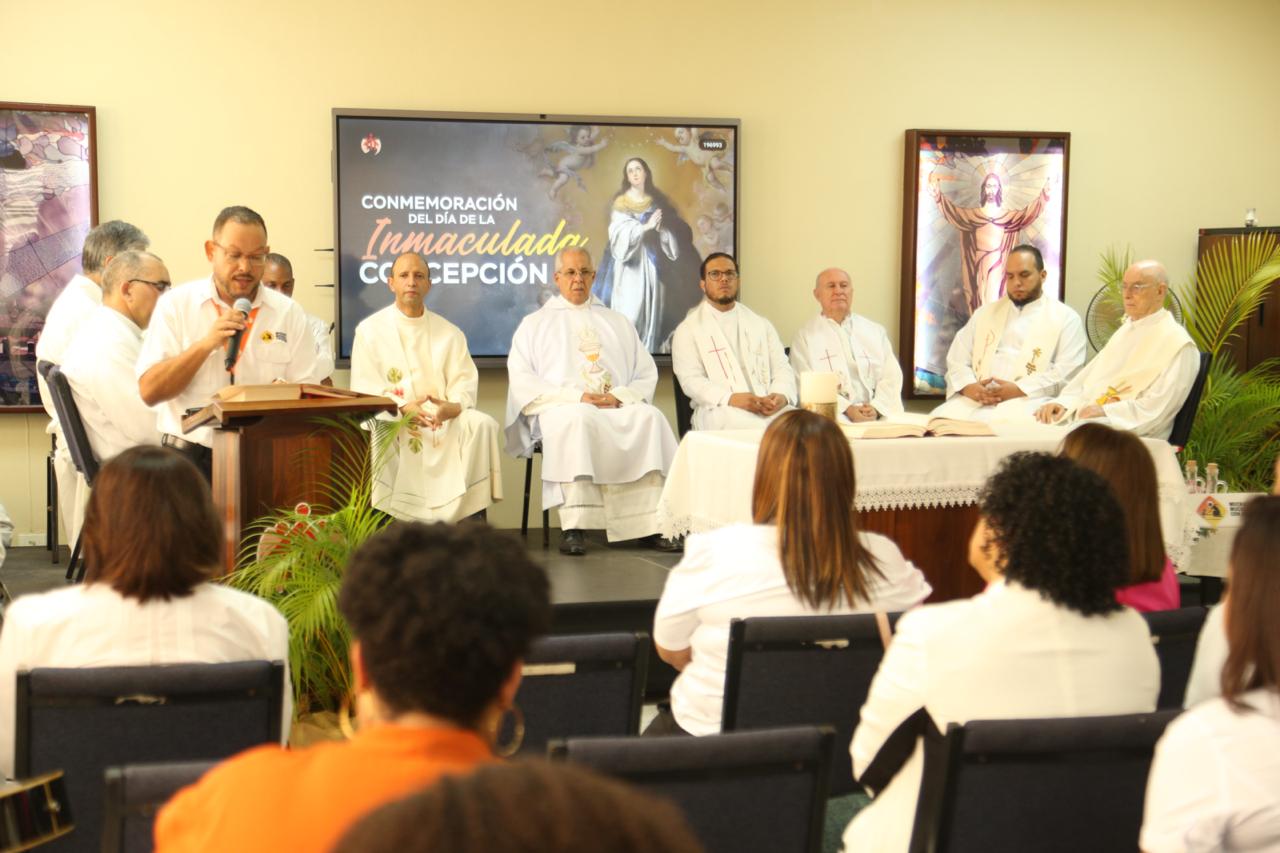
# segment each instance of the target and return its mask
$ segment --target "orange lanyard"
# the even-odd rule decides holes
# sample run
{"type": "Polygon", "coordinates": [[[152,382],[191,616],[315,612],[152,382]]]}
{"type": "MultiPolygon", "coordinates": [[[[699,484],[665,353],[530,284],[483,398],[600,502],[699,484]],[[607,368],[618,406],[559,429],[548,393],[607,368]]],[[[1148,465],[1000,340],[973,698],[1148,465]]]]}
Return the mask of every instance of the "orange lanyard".
{"type": "MultiPolygon", "coordinates": [[[[253,307],[246,320],[246,326],[240,340],[235,364],[230,372],[235,373],[248,342],[250,338],[250,334],[261,306],[253,307]]],[[[222,305],[215,300],[214,302],[215,308],[219,317],[223,316],[224,310],[222,305]]],[[[226,346],[230,347],[230,338],[226,346]]]]}

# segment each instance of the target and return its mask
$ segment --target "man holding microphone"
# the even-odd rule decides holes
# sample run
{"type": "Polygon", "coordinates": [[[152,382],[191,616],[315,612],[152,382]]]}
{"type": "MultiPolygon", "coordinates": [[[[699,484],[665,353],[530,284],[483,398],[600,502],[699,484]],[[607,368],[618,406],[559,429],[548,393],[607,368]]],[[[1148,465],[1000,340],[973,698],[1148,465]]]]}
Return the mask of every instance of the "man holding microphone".
{"type": "Polygon", "coordinates": [[[263,217],[245,206],[226,207],[215,220],[211,239],[205,242],[205,251],[213,270],[211,276],[171,288],[158,302],[136,366],[140,395],[145,403],[156,408],[162,443],[188,455],[211,480],[211,428],[203,427],[184,434],[181,424],[185,411],[210,404],[213,394],[228,384],[266,384],[274,382],[320,382],[322,378],[305,312],[298,304],[279,293],[260,286],[269,248],[263,217]]]}

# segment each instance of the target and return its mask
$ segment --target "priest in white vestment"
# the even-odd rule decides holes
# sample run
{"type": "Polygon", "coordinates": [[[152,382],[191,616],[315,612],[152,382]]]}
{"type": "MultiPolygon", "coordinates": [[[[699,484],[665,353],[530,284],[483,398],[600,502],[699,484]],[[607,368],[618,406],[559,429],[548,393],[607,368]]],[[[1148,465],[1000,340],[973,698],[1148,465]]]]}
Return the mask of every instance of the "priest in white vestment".
{"type": "MultiPolygon", "coordinates": [[[[315,343],[316,350],[317,372],[325,378],[324,384],[330,384],[336,361],[331,335],[331,324],[307,312],[306,318],[315,343]]],[[[268,253],[261,282],[263,286],[276,291],[292,299],[296,284],[290,259],[280,253],[268,253]]]]}
{"type": "Polygon", "coordinates": [[[1026,243],[1011,250],[1005,264],[1003,297],[980,306],[953,340],[947,355],[946,392],[949,399],[934,410],[932,416],[991,422],[1027,422],[1037,408],[1060,391],[1085,362],[1086,338],[1080,317],[1073,309],[1042,291],[1047,275],[1040,250],[1026,243]]]}
{"type": "Polygon", "coordinates": [[[632,322],[590,295],[594,276],[590,255],[581,248],[568,248],[557,255],[555,279],[561,293],[522,320],[515,333],[508,358],[509,388],[505,430],[508,453],[529,458],[537,441],[542,443],[543,508],[558,507],[562,531],[559,550],[572,556],[585,553],[584,529],[605,529],[609,542],[643,537],[656,548],[675,551],[680,546],[657,536],[656,505],[678,442],[664,415],[651,404],[658,377],[655,361],[642,344],[632,322]]]}
{"type": "Polygon", "coordinates": [[[147,252],[127,251],[114,256],[103,275],[103,303],[84,319],[62,365],[94,455],[101,463],[136,445],[160,445],[156,412],[142,401],[134,369],[142,346],[142,338],[161,293],[170,287],[170,274],[161,259],[147,252]]]}
{"type": "Polygon", "coordinates": [[[786,357],[780,338],[770,323],[738,302],[739,272],[733,256],[717,252],[703,260],[700,285],[706,298],[686,316],[673,334],[672,367],[682,389],[693,405],[693,429],[764,429],[772,419],[796,404],[798,395],[795,374],[786,357]]]}
{"type": "Polygon", "coordinates": [[[836,373],[839,378],[838,401],[839,421],[844,422],[860,422],[892,417],[905,411],[901,400],[903,375],[885,329],[874,321],[851,312],[852,285],[848,272],[831,267],[818,275],[813,293],[820,306],[820,314],[801,327],[791,342],[790,360],[796,374],[807,371],[836,373]]]}
{"type": "MultiPolygon", "coordinates": [[[[37,360],[61,365],[81,323],[102,304],[102,277],[109,262],[115,255],[128,250],[143,251],[149,247],[149,239],[138,227],[120,220],[113,220],[94,227],[86,236],[81,255],[82,273],[75,274],[51,305],[36,346],[37,360]]],[[[73,543],[78,534],[84,508],[88,499],[88,489],[72,462],[54,410],[51,394],[42,377],[36,376],[42,404],[51,420],[46,432],[56,435],[58,449],[53,463],[59,498],[59,514],[64,528],[73,543]]]]}
{"type": "Polygon", "coordinates": [[[452,522],[483,511],[502,496],[498,424],[492,417],[477,410],[478,372],[468,350],[465,336],[459,328],[423,306],[431,285],[429,268],[418,252],[401,254],[393,264],[388,284],[395,297],[394,303],[366,318],[356,327],[351,360],[351,389],[392,398],[399,403],[402,414],[411,414],[413,419],[398,434],[393,445],[376,459],[372,487],[372,505],[398,519],[452,522]]]}
{"type": "Polygon", "coordinates": [[[1158,261],[1148,260],[1132,264],[1124,274],[1122,287],[1125,317],[1121,326],[1094,359],[1068,383],[1059,396],[1036,411],[1036,419],[1045,423],[1062,423],[1070,420],[1105,423],[1144,436],[1167,439],[1171,433],[1174,419],[1188,395],[1198,372],[1200,355],[1190,336],[1163,306],[1168,286],[1167,271],[1158,261]]]}

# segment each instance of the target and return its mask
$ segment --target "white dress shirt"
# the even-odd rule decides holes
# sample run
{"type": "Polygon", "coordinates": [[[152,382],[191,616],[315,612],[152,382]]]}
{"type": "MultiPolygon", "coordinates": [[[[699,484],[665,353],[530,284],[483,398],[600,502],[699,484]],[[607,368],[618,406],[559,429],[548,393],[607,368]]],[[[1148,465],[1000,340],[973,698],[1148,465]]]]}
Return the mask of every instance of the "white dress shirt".
{"type": "MultiPolygon", "coordinates": [[[[59,365],[63,364],[65,353],[75,339],[78,327],[94,310],[101,306],[103,297],[101,288],[91,280],[77,273],[53,302],[47,315],[36,348],[37,359],[59,365]]],[[[57,431],[57,418],[50,392],[42,377],[38,376],[37,380],[42,403],[51,421],[47,431],[51,433],[57,431]]],[[[59,447],[64,447],[65,443],[59,435],[59,447]]]]}
{"type": "MultiPolygon", "coordinates": [[[[17,598],[6,610],[0,638],[0,770],[11,779],[14,771],[16,673],[42,667],[68,668],[271,660],[288,662],[288,629],[285,619],[271,604],[253,595],[211,583],[199,584],[188,596],[144,603],[122,596],[105,583],[90,583],[17,598]]],[[[282,743],[287,740],[292,713],[292,695],[286,672],[283,714],[282,743]]]]}
{"type": "Polygon", "coordinates": [[[689,537],[682,561],[671,570],[655,614],[653,641],[662,648],[673,650],[693,649],[692,660],[675,680],[671,690],[671,711],[682,728],[696,736],[720,732],[730,621],[735,618],[904,611],[922,602],[932,590],[921,572],[905,559],[894,542],[879,534],[861,532],[861,541],[877,562],[884,577],[868,576],[871,600],[851,605],[844,603],[818,612],[791,593],[781,566],[776,525],[735,525],[689,537]]]}
{"type": "Polygon", "coordinates": [[[142,344],[143,332],[132,320],[110,306],[99,306],[81,325],[76,339],[68,350],[62,368],[67,378],[95,457],[101,463],[134,445],[158,445],[160,441],[155,411],[143,403],[134,370],[142,344]]]}
{"type": "MultiPolygon", "coordinates": [[[[318,383],[325,378],[317,361],[315,338],[303,309],[290,298],[260,285],[251,305],[258,311],[235,369],[236,385],[270,384],[277,381],[318,383]]],[[[159,362],[178,356],[207,334],[221,313],[233,310],[218,294],[210,277],[178,285],[162,295],[155,308],[136,368],[138,378],[159,362]]],[[[160,432],[212,447],[211,427],[202,427],[184,435],[181,424],[185,410],[209,405],[215,392],[231,383],[224,366],[225,350],[219,346],[211,352],[183,392],[156,406],[160,432]]]]}
{"type": "Polygon", "coordinates": [[[1214,851],[1272,851],[1280,849],[1280,723],[1280,694],[1274,689],[1256,689],[1240,697],[1254,710],[1235,711],[1221,698],[1206,701],[1173,720],[1157,745],[1148,782],[1140,844],[1144,853],[1196,853],[1214,851]]]}

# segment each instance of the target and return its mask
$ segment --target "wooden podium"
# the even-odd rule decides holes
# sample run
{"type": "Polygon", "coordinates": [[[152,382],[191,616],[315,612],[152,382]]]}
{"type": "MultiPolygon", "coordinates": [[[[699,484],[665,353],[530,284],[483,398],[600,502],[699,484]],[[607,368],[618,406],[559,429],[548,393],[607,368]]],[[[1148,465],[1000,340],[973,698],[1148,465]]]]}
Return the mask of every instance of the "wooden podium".
{"type": "MultiPolygon", "coordinates": [[[[231,386],[211,404],[183,420],[184,431],[207,425],[213,425],[212,480],[213,499],[224,525],[225,566],[228,572],[235,569],[247,529],[263,515],[304,502],[328,504],[334,457],[343,438],[351,439],[342,428],[322,422],[342,416],[369,416],[382,412],[394,413],[399,409],[392,399],[323,386],[295,385],[287,386],[231,386]]],[[[367,452],[367,437],[362,452],[367,452]]]]}

